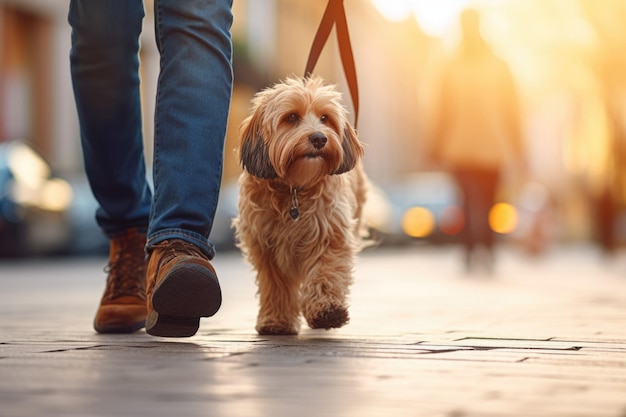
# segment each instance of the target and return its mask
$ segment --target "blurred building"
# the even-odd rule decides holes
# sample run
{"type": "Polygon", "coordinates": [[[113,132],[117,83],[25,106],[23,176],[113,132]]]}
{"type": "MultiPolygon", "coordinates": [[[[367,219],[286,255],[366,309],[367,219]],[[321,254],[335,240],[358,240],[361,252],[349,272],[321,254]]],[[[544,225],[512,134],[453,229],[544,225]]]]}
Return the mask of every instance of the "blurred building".
{"type": "Polygon", "coordinates": [[[58,167],[71,169],[76,152],[66,145],[69,138],[75,138],[76,122],[71,111],[73,106],[68,69],[67,49],[69,44],[69,31],[64,23],[65,17],[62,9],[66,2],[59,1],[13,1],[1,0],[0,5],[0,142],[21,137],[26,139],[46,157],[55,160],[58,167]]]}
{"type": "MultiPolygon", "coordinates": [[[[491,2],[476,0],[484,12],[487,36],[510,63],[520,83],[526,117],[526,137],[533,178],[547,185],[559,199],[565,230],[574,238],[589,236],[589,211],[584,178],[601,171],[606,163],[593,156],[605,128],[600,126],[606,111],[606,91],[621,91],[611,96],[611,127],[624,130],[624,71],[603,72],[592,64],[601,54],[604,65],[623,66],[617,57],[626,57],[624,22],[626,14],[623,0],[535,0],[491,2]]],[[[371,178],[383,186],[393,183],[407,173],[428,169],[424,152],[427,147],[431,89],[438,74],[438,66],[446,52],[448,37],[424,33],[425,24],[409,15],[395,20],[383,15],[377,6],[395,3],[382,0],[345,0],[359,83],[361,115],[358,130],[366,148],[365,166],[371,178]]],[[[69,69],[70,30],[67,20],[68,0],[0,0],[0,142],[22,137],[35,147],[60,174],[80,172],[82,163],[69,69]]],[[[288,75],[303,75],[308,53],[326,2],[305,0],[236,0],[234,4],[235,23],[233,29],[235,84],[226,148],[224,181],[233,181],[240,169],[233,153],[238,137],[238,126],[248,113],[250,99],[256,91],[288,75]]],[[[147,0],[141,53],[146,153],[150,163],[154,100],[158,67],[158,53],[155,47],[151,0],[147,0]]],[[[317,73],[338,86],[345,94],[347,107],[351,107],[333,32],[316,68],[317,73]]],[[[448,7],[454,2],[433,2],[429,9],[448,7]]]]}
{"type": "MultiPolygon", "coordinates": [[[[419,170],[421,161],[420,141],[422,122],[418,114],[418,86],[426,70],[423,58],[432,44],[431,40],[421,32],[414,20],[398,24],[384,19],[370,1],[346,0],[345,5],[356,66],[359,87],[361,116],[357,127],[362,141],[366,144],[365,166],[370,176],[380,183],[392,182],[398,174],[419,170]]],[[[235,56],[235,81],[242,77],[251,78],[245,68],[255,70],[259,84],[245,86],[253,88],[247,94],[235,95],[231,117],[234,132],[228,138],[236,142],[236,127],[247,113],[252,92],[289,75],[303,75],[311,44],[326,5],[326,1],[286,0],[242,0],[235,3],[235,26],[233,32],[240,54],[235,56]],[[243,64],[245,69],[237,67],[238,63],[243,64]]],[[[332,32],[315,71],[330,83],[336,84],[344,94],[346,107],[353,111],[340,60],[335,36],[332,32]]],[[[230,169],[227,161],[226,174],[239,171],[230,169]]],[[[244,87],[246,82],[239,82],[237,88],[244,87]]]]}
{"type": "MultiPolygon", "coordinates": [[[[50,163],[56,172],[73,173],[81,170],[82,160],[79,141],[78,124],[73,98],[69,66],[69,55],[71,30],[67,22],[68,2],[61,0],[0,0],[0,141],[19,139],[27,141],[50,163]]],[[[156,49],[149,40],[143,42],[142,58],[144,75],[143,81],[147,108],[151,101],[155,74],[154,65],[159,63],[155,55],[156,49]]],[[[153,32],[144,30],[144,37],[151,38],[153,32]]],[[[146,134],[151,132],[150,124],[146,123],[146,134]]],[[[152,119],[148,111],[146,121],[152,119]]]]}
{"type": "MultiPolygon", "coordinates": [[[[22,138],[28,141],[49,160],[53,168],[62,172],[80,170],[81,164],[78,131],[69,73],[70,28],[67,22],[67,0],[0,0],[0,140],[22,138]]],[[[419,128],[416,113],[416,88],[421,67],[417,48],[424,45],[424,38],[415,24],[398,25],[384,20],[369,2],[353,0],[346,3],[361,93],[362,118],[359,128],[362,140],[368,145],[368,154],[377,155],[366,160],[373,178],[390,179],[397,170],[413,170],[419,168],[419,154],[415,139],[419,128]]],[[[239,124],[247,114],[250,98],[255,91],[288,75],[302,75],[312,40],[326,3],[300,0],[242,0],[234,3],[235,21],[233,32],[235,51],[235,75],[236,85],[230,122],[225,177],[230,178],[238,173],[237,164],[231,159],[239,124]]],[[[158,59],[153,37],[152,5],[147,1],[141,52],[145,134],[148,139],[152,134],[152,114],[158,69],[158,59]]],[[[316,72],[345,91],[345,84],[334,37],[332,33],[316,68],[316,72]]],[[[147,140],[147,152],[150,159],[150,140],[147,140]]],[[[346,93],[346,106],[352,105],[346,93]]]]}

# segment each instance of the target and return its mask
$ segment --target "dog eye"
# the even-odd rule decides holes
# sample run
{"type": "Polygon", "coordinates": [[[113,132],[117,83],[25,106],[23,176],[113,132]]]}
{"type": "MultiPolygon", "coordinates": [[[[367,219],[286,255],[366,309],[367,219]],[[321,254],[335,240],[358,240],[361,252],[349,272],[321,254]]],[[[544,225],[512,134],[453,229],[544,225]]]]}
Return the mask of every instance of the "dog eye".
{"type": "Polygon", "coordinates": [[[291,113],[286,117],[286,121],[290,122],[291,123],[295,123],[299,121],[300,119],[297,113],[291,113]]]}
{"type": "Polygon", "coordinates": [[[326,115],[322,115],[320,118],[320,122],[322,123],[326,123],[328,120],[328,116],[326,115]]]}

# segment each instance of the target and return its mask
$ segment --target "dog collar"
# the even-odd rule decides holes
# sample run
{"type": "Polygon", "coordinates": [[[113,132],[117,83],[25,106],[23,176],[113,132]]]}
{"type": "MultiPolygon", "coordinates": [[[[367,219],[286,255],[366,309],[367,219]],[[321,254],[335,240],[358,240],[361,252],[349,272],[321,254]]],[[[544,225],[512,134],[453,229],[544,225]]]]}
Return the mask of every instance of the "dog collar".
{"type": "Polygon", "coordinates": [[[291,196],[292,204],[291,208],[289,212],[290,217],[295,221],[299,218],[298,202],[297,197],[297,188],[290,187],[290,192],[291,196]]]}

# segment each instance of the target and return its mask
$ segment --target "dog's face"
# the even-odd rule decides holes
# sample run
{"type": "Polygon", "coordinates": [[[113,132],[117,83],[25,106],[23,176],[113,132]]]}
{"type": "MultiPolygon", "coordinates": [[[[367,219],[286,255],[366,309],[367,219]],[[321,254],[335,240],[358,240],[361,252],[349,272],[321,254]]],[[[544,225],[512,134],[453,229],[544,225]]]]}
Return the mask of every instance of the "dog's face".
{"type": "Polygon", "coordinates": [[[242,166],[251,174],[260,178],[271,179],[278,178],[290,186],[299,187],[315,183],[327,175],[340,174],[351,170],[363,153],[363,149],[353,128],[347,120],[347,113],[341,102],[341,94],[331,86],[325,86],[319,77],[302,79],[290,78],[257,94],[253,101],[252,114],[241,124],[241,138],[239,153],[242,166]]]}

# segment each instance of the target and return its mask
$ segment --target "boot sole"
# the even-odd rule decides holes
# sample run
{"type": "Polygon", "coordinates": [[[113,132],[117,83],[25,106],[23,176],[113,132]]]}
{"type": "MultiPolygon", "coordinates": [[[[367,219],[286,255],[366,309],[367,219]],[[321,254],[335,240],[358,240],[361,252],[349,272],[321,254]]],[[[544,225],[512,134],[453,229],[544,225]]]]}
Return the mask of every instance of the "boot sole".
{"type": "Polygon", "coordinates": [[[146,331],[149,335],[164,337],[190,337],[196,334],[199,326],[200,317],[189,317],[162,315],[153,310],[148,316],[146,322],[146,331]]]}
{"type": "Polygon", "coordinates": [[[104,334],[133,333],[142,329],[145,325],[145,321],[136,323],[125,326],[96,326],[94,323],[94,330],[100,334],[104,334]]]}
{"type": "Polygon", "coordinates": [[[199,265],[187,264],[173,268],[155,289],[152,298],[153,312],[146,318],[146,332],[151,335],[165,337],[191,337],[198,331],[200,317],[211,317],[220,309],[222,298],[218,278],[208,269],[199,265]]]}

